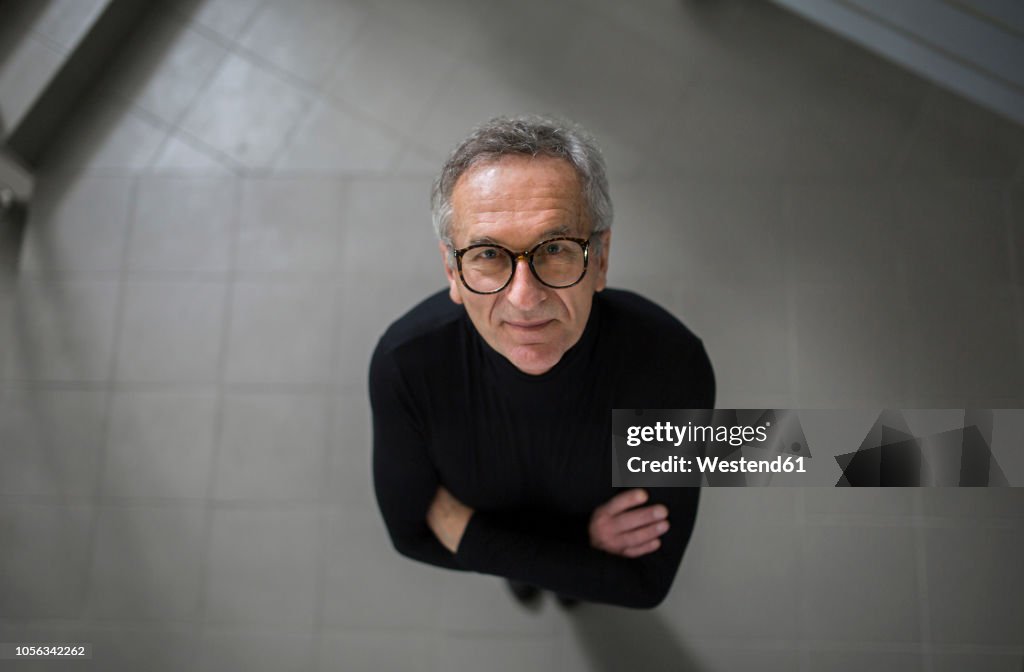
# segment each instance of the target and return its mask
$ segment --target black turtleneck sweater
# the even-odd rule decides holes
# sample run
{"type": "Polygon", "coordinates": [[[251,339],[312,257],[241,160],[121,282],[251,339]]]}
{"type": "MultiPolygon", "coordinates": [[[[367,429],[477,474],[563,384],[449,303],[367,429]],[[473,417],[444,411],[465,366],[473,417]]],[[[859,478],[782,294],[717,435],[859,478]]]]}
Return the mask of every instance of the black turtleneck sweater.
{"type": "Polygon", "coordinates": [[[662,503],[668,507],[670,528],[657,551],[632,560],[596,549],[589,545],[588,524],[593,510],[626,488],[612,488],[612,408],[713,408],[715,392],[713,370],[700,339],[663,309],[634,293],[609,289],[597,294],[582,337],[549,372],[536,376],[523,373],[482,339],[462,306],[452,303],[445,291],[432,295],[390,326],[378,344],[369,369],[374,435],[373,475],[378,504],[395,548],[406,557],[439,566],[503,576],[587,601],[639,608],[654,608],[668,593],[693,529],[700,488],[649,488],[649,504],[662,503]],[[439,484],[474,511],[455,554],[448,551],[436,538],[424,519],[439,484]]]}

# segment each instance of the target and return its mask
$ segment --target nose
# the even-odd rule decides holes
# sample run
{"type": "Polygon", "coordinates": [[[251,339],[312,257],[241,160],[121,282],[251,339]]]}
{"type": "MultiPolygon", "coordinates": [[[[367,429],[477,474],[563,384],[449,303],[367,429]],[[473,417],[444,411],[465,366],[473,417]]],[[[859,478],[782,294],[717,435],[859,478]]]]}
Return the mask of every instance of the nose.
{"type": "Polygon", "coordinates": [[[505,291],[507,301],[515,308],[525,313],[535,308],[545,300],[547,288],[535,277],[525,257],[520,257],[516,262],[516,266],[513,277],[505,291]]]}

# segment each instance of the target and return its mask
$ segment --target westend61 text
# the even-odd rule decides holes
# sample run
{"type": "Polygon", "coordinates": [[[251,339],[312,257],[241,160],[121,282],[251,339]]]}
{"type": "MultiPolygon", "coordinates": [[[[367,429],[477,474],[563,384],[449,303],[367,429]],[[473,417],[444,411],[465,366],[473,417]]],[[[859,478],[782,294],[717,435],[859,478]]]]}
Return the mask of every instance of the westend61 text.
{"type": "Polygon", "coordinates": [[[699,473],[806,473],[803,457],[783,456],[779,455],[770,460],[759,460],[743,458],[724,460],[717,457],[703,457],[687,458],[675,456],[662,460],[644,460],[636,455],[627,461],[627,469],[633,473],[692,473],[695,464],[699,473]]]}

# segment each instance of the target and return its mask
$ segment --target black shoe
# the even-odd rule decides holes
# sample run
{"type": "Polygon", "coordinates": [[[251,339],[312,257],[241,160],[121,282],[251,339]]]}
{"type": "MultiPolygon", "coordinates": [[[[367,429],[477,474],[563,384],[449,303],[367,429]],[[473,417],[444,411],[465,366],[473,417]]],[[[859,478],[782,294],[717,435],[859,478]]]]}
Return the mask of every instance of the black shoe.
{"type": "Polygon", "coordinates": [[[537,601],[542,591],[537,587],[530,584],[507,580],[507,584],[510,590],[518,602],[525,605],[529,605],[537,601]]]}
{"type": "Polygon", "coordinates": [[[569,609],[575,608],[580,602],[580,600],[576,598],[571,597],[560,594],[556,594],[556,599],[564,608],[569,609]]]}

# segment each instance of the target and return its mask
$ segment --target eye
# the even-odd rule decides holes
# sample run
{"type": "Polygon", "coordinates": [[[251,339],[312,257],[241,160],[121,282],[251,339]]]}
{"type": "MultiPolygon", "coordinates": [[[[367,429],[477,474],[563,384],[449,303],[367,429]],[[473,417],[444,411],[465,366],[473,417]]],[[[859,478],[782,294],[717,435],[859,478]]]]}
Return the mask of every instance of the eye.
{"type": "Polygon", "coordinates": [[[497,250],[493,248],[485,248],[480,250],[478,254],[478,258],[485,260],[490,260],[496,258],[498,254],[497,250]]]}
{"type": "Polygon", "coordinates": [[[564,250],[563,245],[559,242],[551,242],[544,245],[543,252],[547,255],[554,255],[558,254],[564,250]]]}

